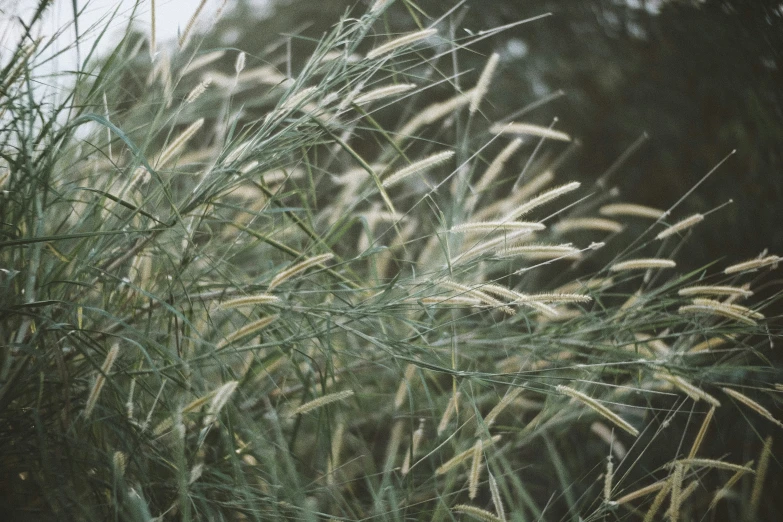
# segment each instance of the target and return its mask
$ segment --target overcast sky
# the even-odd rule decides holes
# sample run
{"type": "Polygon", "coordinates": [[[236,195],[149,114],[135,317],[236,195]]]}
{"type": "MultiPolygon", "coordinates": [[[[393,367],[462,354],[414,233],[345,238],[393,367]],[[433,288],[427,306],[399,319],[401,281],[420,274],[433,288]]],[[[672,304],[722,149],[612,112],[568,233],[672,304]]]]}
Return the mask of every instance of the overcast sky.
{"type": "MultiPolygon", "coordinates": [[[[83,12],[79,18],[79,31],[85,35],[81,45],[83,54],[90,48],[103,27],[111,18],[111,14],[117,9],[117,14],[110,23],[109,38],[102,41],[102,48],[107,49],[122,36],[133,9],[134,2],[130,0],[77,0],[78,9],[83,12]]],[[[4,67],[23,30],[16,16],[26,21],[30,19],[38,2],[37,0],[0,0],[0,65],[4,67]]],[[[157,42],[173,41],[186,26],[202,0],[155,0],[157,42]]],[[[70,27],[57,42],[56,49],[66,49],[74,42],[74,31],[71,25],[73,18],[73,0],[55,0],[53,6],[47,13],[42,26],[44,36],[49,36],[65,26],[70,27]]],[[[225,0],[207,0],[197,20],[196,29],[207,29],[214,21],[216,13],[225,0]]],[[[139,6],[135,13],[136,27],[150,32],[152,0],[139,0],[139,6]]],[[[53,65],[58,70],[73,70],[77,62],[75,52],[66,52],[53,65]]],[[[254,0],[260,14],[268,0],[254,0]]],[[[226,8],[230,8],[234,0],[228,0],[226,8]]]]}

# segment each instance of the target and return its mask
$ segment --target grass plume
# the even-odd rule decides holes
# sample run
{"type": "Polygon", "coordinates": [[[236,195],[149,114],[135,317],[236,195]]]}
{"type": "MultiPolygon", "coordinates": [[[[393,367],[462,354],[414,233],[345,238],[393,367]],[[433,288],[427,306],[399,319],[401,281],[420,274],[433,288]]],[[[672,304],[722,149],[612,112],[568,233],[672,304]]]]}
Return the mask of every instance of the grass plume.
{"type": "MultiPolygon", "coordinates": [[[[207,3],[197,0],[178,41],[151,40],[117,12],[127,31],[107,57],[92,53],[75,72],[48,72],[51,52],[59,53],[37,19],[29,19],[30,36],[17,44],[7,37],[0,68],[0,426],[1,502],[11,519],[74,520],[452,520],[659,520],[663,514],[681,521],[706,519],[717,490],[730,512],[772,516],[767,500],[781,470],[763,430],[779,430],[773,401],[779,392],[780,292],[774,271],[781,258],[765,253],[750,261],[693,267],[681,242],[655,240],[686,230],[690,239],[705,231],[698,214],[664,229],[672,212],[693,214],[693,201],[658,202],[665,210],[616,201],[603,176],[578,171],[568,157],[584,137],[532,123],[562,105],[503,96],[516,58],[504,48],[511,26],[464,31],[462,6],[442,13],[413,1],[353,2],[342,18],[272,30],[268,19],[246,27],[225,1],[227,23],[205,24],[207,3]],[[732,464],[746,451],[759,456],[759,466],[732,464]]],[[[158,30],[162,5],[155,1],[158,30]]]]}

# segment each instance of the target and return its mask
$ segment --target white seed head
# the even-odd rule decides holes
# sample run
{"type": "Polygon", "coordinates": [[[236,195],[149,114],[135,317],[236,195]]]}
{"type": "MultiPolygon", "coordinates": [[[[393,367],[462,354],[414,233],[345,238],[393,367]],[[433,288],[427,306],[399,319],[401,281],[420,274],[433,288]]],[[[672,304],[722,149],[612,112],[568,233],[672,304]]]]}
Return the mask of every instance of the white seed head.
{"type": "Polygon", "coordinates": [[[392,40],[373,49],[367,54],[367,59],[374,59],[400,48],[408,46],[437,34],[437,29],[431,28],[407,34],[392,40]]]}

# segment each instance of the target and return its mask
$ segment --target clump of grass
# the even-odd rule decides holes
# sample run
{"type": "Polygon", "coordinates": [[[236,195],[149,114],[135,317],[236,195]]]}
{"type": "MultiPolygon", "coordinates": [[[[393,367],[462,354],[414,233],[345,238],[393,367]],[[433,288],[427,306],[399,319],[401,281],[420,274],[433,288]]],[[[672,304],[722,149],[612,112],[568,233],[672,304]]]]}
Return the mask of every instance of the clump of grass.
{"type": "Polygon", "coordinates": [[[604,204],[594,218],[595,202],[579,190],[592,180],[573,181],[539,153],[544,147],[554,158],[571,135],[533,122],[491,121],[492,79],[509,66],[498,53],[482,59],[474,70],[459,69],[459,57],[485,34],[450,38],[446,20],[407,10],[411,24],[387,35],[393,2],[378,2],[366,13],[351,13],[285,73],[266,64],[288,61],[282,46],[231,52],[202,48],[192,26],[205,4],[200,3],[178,44],[169,49],[130,32],[109,57],[77,76],[57,104],[42,104],[37,65],[47,44],[22,41],[0,71],[0,180],[2,184],[0,408],[3,504],[40,519],[338,519],[451,520],[455,513],[480,520],[655,519],[668,498],[670,519],[697,520],[726,501],[732,513],[762,513],[761,493],[776,464],[769,449],[780,422],[769,405],[782,386],[767,354],[779,336],[775,323],[762,313],[779,295],[753,301],[753,291],[781,258],[766,253],[751,261],[721,260],[694,273],[681,272],[673,256],[701,220],[698,213],[659,233],[658,223],[682,202],[662,211],[626,202],[604,204]],[[761,457],[755,469],[724,445],[721,392],[751,416],[742,425],[763,436],[749,442],[761,457]],[[641,237],[628,237],[622,220],[655,220],[641,237]],[[124,81],[128,68],[145,81],[135,92],[124,81]],[[151,63],[145,44],[163,53],[151,63]]]}

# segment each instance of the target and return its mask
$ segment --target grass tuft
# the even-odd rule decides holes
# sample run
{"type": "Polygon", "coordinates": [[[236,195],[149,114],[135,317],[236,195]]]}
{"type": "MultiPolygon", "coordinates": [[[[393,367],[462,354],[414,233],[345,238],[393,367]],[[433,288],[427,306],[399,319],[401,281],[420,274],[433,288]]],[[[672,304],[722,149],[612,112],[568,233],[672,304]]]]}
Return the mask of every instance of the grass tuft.
{"type": "MultiPolygon", "coordinates": [[[[153,41],[131,28],[107,57],[91,56],[77,73],[60,73],[57,85],[45,71],[54,44],[45,38],[10,44],[0,63],[0,403],[0,502],[15,518],[45,520],[451,520],[460,515],[479,520],[657,520],[666,500],[671,520],[703,520],[719,501],[735,519],[743,513],[767,514],[762,493],[781,473],[767,436],[780,428],[775,406],[782,386],[773,347],[780,342],[775,254],[688,271],[678,247],[699,232],[700,213],[659,231],[662,220],[688,201],[662,202],[667,211],[616,200],[600,178],[573,180],[561,160],[573,137],[551,126],[501,121],[520,107],[500,107],[495,87],[514,61],[501,52],[480,56],[479,41],[501,38],[504,28],[459,32],[460,9],[435,16],[411,2],[375,1],[366,13],[356,6],[324,34],[264,35],[264,46],[228,51],[198,29],[205,3],[200,1],[177,42],[153,41]],[[759,456],[759,466],[739,465],[747,451],[759,456]],[[739,406],[718,402],[721,390],[739,406]]],[[[40,12],[24,22],[34,35],[41,24],[40,12]]]]}

